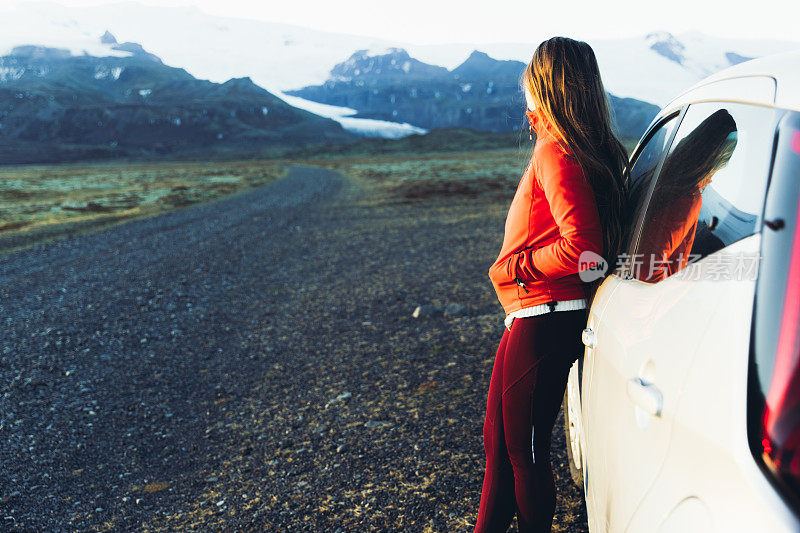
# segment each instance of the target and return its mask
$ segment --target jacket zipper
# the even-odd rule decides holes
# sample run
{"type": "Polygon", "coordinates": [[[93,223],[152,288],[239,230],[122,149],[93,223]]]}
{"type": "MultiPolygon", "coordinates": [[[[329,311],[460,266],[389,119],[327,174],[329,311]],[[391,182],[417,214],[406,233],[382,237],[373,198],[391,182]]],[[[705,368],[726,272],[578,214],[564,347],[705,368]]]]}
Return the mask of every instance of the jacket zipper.
{"type": "MultiPolygon", "coordinates": [[[[535,244],[534,245],[526,246],[524,247],[516,253],[511,255],[507,260],[506,265],[506,272],[510,275],[510,260],[520,253],[526,250],[533,249],[539,249],[545,245],[541,245],[535,244]]],[[[514,278],[514,282],[520,287],[525,290],[526,294],[530,292],[521,278],[514,278]]]]}
{"type": "MultiPolygon", "coordinates": [[[[507,274],[511,275],[510,263],[511,259],[516,257],[521,252],[536,246],[534,245],[524,247],[518,252],[513,254],[509,257],[507,261],[506,268],[507,274]]],[[[517,277],[513,279],[517,286],[522,288],[525,292],[529,294],[530,292],[521,278],[517,277]]],[[[528,173],[532,171],[533,162],[533,158],[531,158],[521,179],[521,183],[528,174],[528,173]]],[[[535,199],[532,192],[531,205],[533,205],[535,199]]],[[[531,175],[531,177],[535,185],[535,177],[531,175]]]]}
{"type": "MultiPolygon", "coordinates": [[[[529,291],[525,285],[521,278],[517,277],[512,280],[520,287],[524,289],[527,294],[529,291]]],[[[507,259],[506,266],[506,273],[510,275],[510,263],[511,259],[515,257],[516,253],[507,259]]],[[[527,247],[522,250],[529,248],[531,247],[527,247]]]]}
{"type": "Polygon", "coordinates": [[[526,293],[529,293],[529,291],[522,280],[519,278],[515,278],[514,280],[518,286],[524,289],[526,293]]]}

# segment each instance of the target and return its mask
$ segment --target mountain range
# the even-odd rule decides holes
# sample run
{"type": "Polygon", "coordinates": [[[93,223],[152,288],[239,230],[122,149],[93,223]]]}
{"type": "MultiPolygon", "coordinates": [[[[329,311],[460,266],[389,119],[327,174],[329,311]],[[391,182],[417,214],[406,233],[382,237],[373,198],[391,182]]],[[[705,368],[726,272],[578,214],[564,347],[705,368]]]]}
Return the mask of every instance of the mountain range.
{"type": "MultiPolygon", "coordinates": [[[[255,150],[286,145],[305,146],[326,142],[349,142],[359,135],[394,137],[451,127],[503,132],[524,126],[518,77],[538,42],[548,36],[531,34],[521,43],[422,45],[320,31],[277,23],[212,16],[192,7],[158,7],[129,1],[85,7],[67,7],[45,0],[0,7],[0,162],[94,156],[196,153],[209,150],[255,150]]],[[[637,136],[660,106],[708,74],[750,58],[800,47],[798,43],[763,40],[730,40],[692,33],[653,32],[637,37],[589,41],[596,53],[619,131],[624,136],[637,136]]]]}
{"type": "MultiPolygon", "coordinates": [[[[525,67],[524,63],[511,60],[497,60],[480,51],[473,51],[465,61],[452,70],[422,62],[410,56],[406,50],[394,48],[373,56],[366,50],[358,51],[345,61],[333,67],[330,77],[324,84],[311,86],[285,93],[311,101],[359,110],[355,117],[410,123],[426,129],[458,127],[497,132],[517,130],[526,127],[524,112],[525,107],[520,89],[520,76],[525,67]]],[[[631,98],[620,98],[609,94],[616,128],[620,135],[629,138],[638,138],[659,110],[658,106],[631,98]]]]}
{"type": "MultiPolygon", "coordinates": [[[[331,69],[358,50],[367,50],[370,56],[390,48],[402,48],[419,61],[452,69],[463,63],[473,50],[480,50],[499,60],[528,61],[538,43],[550,36],[539,31],[534,24],[521,42],[493,43],[463,43],[424,45],[321,31],[280,23],[215,16],[193,7],[163,7],[128,1],[81,7],[67,7],[48,0],[0,6],[0,54],[7,53],[17,45],[30,44],[69,49],[74,55],[107,53],[97,38],[108,30],[120,40],[140,43],[167,64],[182,67],[196,77],[222,83],[231,78],[250,76],[256,84],[274,93],[323,83],[329,78],[331,69]]],[[[696,32],[673,33],[642,28],[639,36],[611,39],[588,39],[596,53],[607,91],[619,97],[631,97],[661,106],[702,78],[740,60],[800,48],[800,43],[763,39],[732,39],[715,37],[696,32]]]]}
{"type": "Polygon", "coordinates": [[[108,48],[125,52],[123,57],[72,56],[68,50],[26,45],[14,48],[10,54],[0,57],[0,163],[52,162],[101,157],[128,157],[198,153],[205,151],[256,151],[268,148],[301,146],[352,141],[358,138],[334,121],[291,106],[246,78],[235,78],[221,84],[197,79],[182,69],[166,66],[155,56],[133,42],[119,45],[109,33],[103,35],[108,48]]]}

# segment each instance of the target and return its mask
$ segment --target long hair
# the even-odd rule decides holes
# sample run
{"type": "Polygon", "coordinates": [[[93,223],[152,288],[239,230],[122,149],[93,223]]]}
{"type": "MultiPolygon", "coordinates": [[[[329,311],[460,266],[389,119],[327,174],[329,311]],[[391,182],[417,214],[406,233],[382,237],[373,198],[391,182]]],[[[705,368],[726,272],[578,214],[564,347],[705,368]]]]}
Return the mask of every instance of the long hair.
{"type": "Polygon", "coordinates": [[[670,200],[686,196],[699,195],[716,172],[727,165],[737,145],[737,123],[726,109],[720,109],[708,117],[689,134],[678,143],[666,159],[652,195],[651,205],[660,206],[667,204],[670,200]]]}
{"type": "Polygon", "coordinates": [[[553,37],[538,46],[522,77],[523,87],[528,90],[537,108],[548,122],[556,140],[563,149],[577,159],[594,193],[603,235],[603,255],[612,265],[618,255],[622,237],[622,223],[625,183],[629,172],[627,152],[612,130],[610,110],[594,52],[587,43],[563,37],[553,37]]]}

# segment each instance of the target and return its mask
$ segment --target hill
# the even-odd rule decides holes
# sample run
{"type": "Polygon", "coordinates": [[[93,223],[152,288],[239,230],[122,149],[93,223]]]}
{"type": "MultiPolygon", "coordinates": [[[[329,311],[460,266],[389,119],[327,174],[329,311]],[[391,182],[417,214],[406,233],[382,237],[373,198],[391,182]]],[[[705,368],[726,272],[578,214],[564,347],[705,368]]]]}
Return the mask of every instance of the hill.
{"type": "MultiPolygon", "coordinates": [[[[205,151],[258,150],[350,141],[357,138],[336,122],[293,107],[247,78],[232,79],[224,83],[199,80],[182,69],[170,67],[135,43],[109,44],[120,56],[72,55],[68,50],[34,46],[20,46],[0,58],[0,164],[44,162],[113,157],[140,157],[197,153],[205,151]]],[[[107,42],[114,38],[104,35],[107,42]]]]}

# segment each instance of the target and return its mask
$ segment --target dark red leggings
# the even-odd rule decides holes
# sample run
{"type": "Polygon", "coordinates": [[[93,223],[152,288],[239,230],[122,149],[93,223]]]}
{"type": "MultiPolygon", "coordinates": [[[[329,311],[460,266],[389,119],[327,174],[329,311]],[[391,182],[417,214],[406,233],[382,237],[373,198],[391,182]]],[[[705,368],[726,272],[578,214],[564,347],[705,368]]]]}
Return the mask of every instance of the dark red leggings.
{"type": "Polygon", "coordinates": [[[494,364],[489,388],[483,438],[486,456],[486,468],[475,532],[506,532],[516,511],[520,532],[549,532],[555,509],[555,485],[550,464],[550,448],[551,432],[563,398],[570,366],[584,350],[579,337],[586,321],[584,310],[553,312],[533,317],[516,318],[510,331],[506,329],[501,339],[494,364]]]}

